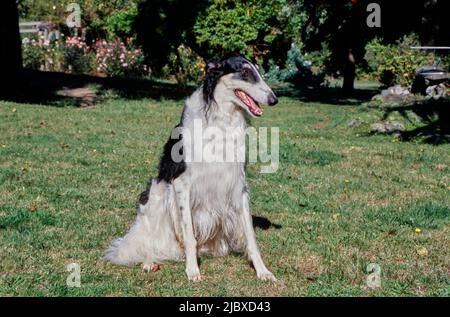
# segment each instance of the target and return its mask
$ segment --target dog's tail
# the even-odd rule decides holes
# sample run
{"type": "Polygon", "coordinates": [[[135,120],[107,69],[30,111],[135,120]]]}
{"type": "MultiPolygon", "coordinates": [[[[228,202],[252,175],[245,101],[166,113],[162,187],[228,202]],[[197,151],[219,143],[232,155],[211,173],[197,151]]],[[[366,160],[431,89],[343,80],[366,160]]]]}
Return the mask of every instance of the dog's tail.
{"type": "Polygon", "coordinates": [[[142,215],[138,214],[136,221],[129,231],[124,237],[115,239],[105,253],[104,259],[115,264],[124,265],[130,265],[142,262],[144,262],[149,255],[150,247],[149,242],[145,238],[149,236],[146,231],[145,220],[142,215]]]}
{"type": "Polygon", "coordinates": [[[129,265],[137,262],[135,258],[136,257],[131,257],[124,254],[123,242],[124,238],[118,238],[114,240],[113,241],[111,245],[106,251],[104,256],[104,260],[108,261],[115,264],[125,265],[129,265]]]}
{"type": "Polygon", "coordinates": [[[152,248],[150,238],[151,240],[151,221],[157,219],[151,219],[151,213],[157,212],[153,208],[162,208],[162,199],[163,191],[161,185],[163,184],[158,184],[156,180],[152,180],[149,187],[141,196],[146,196],[146,201],[141,200],[138,209],[137,216],[135,222],[128,232],[124,237],[115,239],[105,253],[104,259],[115,264],[124,265],[131,265],[136,263],[143,262],[151,255],[149,253],[152,248]]]}

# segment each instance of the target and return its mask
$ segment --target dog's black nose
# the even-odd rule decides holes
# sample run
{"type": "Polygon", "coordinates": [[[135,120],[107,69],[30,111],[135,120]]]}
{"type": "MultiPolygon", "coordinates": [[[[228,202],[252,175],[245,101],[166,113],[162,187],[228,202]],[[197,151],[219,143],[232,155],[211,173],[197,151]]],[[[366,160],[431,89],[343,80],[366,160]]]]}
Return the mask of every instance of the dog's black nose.
{"type": "Polygon", "coordinates": [[[277,104],[278,102],[278,100],[274,93],[271,93],[268,98],[268,104],[271,106],[273,106],[277,104]]]}

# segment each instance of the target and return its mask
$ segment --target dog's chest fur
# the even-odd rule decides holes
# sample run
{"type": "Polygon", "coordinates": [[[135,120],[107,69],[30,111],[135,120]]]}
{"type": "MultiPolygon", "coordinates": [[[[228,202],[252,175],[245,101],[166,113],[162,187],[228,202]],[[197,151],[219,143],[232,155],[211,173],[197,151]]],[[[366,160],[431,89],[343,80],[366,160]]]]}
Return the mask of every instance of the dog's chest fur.
{"type": "MultiPolygon", "coordinates": [[[[202,145],[203,153],[210,153],[210,149],[223,149],[223,161],[203,162],[186,162],[186,170],[190,183],[190,202],[197,239],[206,241],[212,237],[216,231],[226,231],[227,227],[235,226],[236,216],[236,211],[240,206],[243,191],[246,190],[245,173],[245,132],[247,125],[245,118],[239,110],[231,111],[225,111],[218,105],[213,105],[206,119],[203,110],[195,108],[196,102],[192,103],[188,100],[185,107],[182,123],[183,127],[189,129],[192,136],[194,132],[194,122],[202,121],[203,130],[212,127],[219,133],[216,135],[207,133],[202,136],[202,145]],[[227,161],[226,152],[232,150],[231,160],[227,161]],[[244,160],[242,160],[242,153],[242,149],[244,153],[244,160]]],[[[194,138],[190,144],[183,143],[183,147],[194,147],[199,140],[194,138]]],[[[191,98],[195,98],[195,93],[191,98]]]]}

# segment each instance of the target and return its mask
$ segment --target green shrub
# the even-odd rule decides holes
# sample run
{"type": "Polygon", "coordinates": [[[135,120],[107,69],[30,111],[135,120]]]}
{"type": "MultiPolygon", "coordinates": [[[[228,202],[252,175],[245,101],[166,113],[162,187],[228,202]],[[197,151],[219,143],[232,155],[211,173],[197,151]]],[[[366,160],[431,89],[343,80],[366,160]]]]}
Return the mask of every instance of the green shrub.
{"type": "Polygon", "coordinates": [[[110,38],[118,37],[131,36],[130,28],[134,21],[133,14],[136,12],[137,4],[140,0],[115,0],[111,1],[97,0],[61,0],[57,1],[39,0],[16,0],[18,7],[18,11],[21,21],[41,21],[52,22],[56,24],[65,24],[67,15],[67,5],[71,3],[75,3],[79,4],[82,10],[82,23],[87,39],[103,38],[109,35],[110,38]]]}
{"type": "Polygon", "coordinates": [[[54,41],[44,40],[42,35],[38,35],[39,40],[32,38],[25,37],[22,42],[22,47],[23,67],[38,70],[59,72],[64,71],[64,46],[60,44],[60,41],[54,41]]]}
{"type": "Polygon", "coordinates": [[[407,86],[411,85],[414,79],[414,73],[416,69],[420,67],[433,65],[435,57],[434,53],[411,49],[410,46],[419,46],[420,42],[415,34],[402,37],[396,44],[384,45],[381,39],[377,38],[369,42],[366,46],[366,52],[365,59],[372,72],[384,85],[389,86],[395,84],[399,84],[407,86]]]}
{"type": "Polygon", "coordinates": [[[31,39],[25,37],[22,42],[22,49],[23,67],[27,68],[39,70],[40,69],[44,59],[44,51],[37,41],[33,39],[29,40],[31,39]]]}
{"type": "Polygon", "coordinates": [[[281,34],[280,30],[274,26],[276,20],[284,2],[280,0],[268,0],[264,1],[252,0],[212,0],[204,12],[197,17],[196,22],[193,29],[195,34],[197,43],[209,53],[213,55],[219,54],[222,55],[234,52],[239,52],[248,57],[255,55],[261,57],[270,53],[270,47],[281,34]]]}
{"type": "Polygon", "coordinates": [[[174,76],[177,82],[182,85],[186,85],[190,82],[197,83],[203,78],[204,74],[205,63],[203,59],[195,53],[192,49],[182,44],[177,48],[176,53],[171,53],[168,64],[165,71],[174,76]]]}
{"type": "Polygon", "coordinates": [[[444,51],[444,53],[437,54],[437,57],[439,61],[439,65],[438,66],[449,72],[450,72],[450,53],[449,55],[448,51],[444,51]]]}
{"type": "Polygon", "coordinates": [[[113,39],[118,37],[123,38],[136,38],[135,29],[135,20],[138,14],[137,4],[133,3],[127,8],[118,11],[114,13],[106,19],[105,23],[105,27],[108,32],[109,37],[113,39]]]}
{"type": "Polygon", "coordinates": [[[302,55],[300,48],[294,44],[292,44],[291,48],[288,52],[285,67],[281,68],[272,61],[269,61],[269,70],[263,74],[265,78],[270,81],[287,82],[291,82],[296,85],[311,86],[317,86],[323,83],[325,77],[319,66],[313,66],[312,62],[308,59],[306,55],[302,55]]]}

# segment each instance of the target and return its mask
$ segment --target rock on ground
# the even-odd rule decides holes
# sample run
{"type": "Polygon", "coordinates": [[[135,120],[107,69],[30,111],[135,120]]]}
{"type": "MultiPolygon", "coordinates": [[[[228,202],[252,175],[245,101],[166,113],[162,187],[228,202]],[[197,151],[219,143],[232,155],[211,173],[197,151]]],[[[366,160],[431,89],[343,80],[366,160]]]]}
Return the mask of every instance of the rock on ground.
{"type": "Polygon", "coordinates": [[[383,121],[381,122],[375,123],[371,125],[371,132],[374,133],[391,134],[405,131],[405,127],[404,126],[401,122],[395,121],[383,121]]]}

